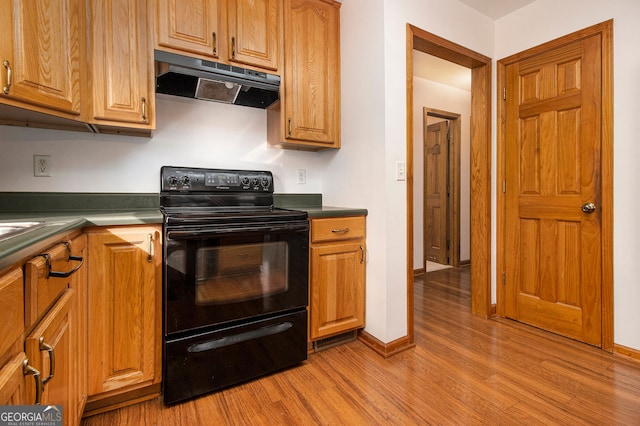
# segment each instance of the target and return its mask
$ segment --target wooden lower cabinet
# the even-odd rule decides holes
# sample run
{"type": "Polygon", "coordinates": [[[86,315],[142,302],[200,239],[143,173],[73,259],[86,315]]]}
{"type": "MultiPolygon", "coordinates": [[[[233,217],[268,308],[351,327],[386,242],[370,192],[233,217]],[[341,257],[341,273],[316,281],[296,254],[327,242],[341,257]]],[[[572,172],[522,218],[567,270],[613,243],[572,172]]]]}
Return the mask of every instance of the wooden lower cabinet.
{"type": "MultiPolygon", "coordinates": [[[[80,417],[74,414],[78,404],[78,397],[80,393],[77,388],[75,357],[77,357],[76,324],[73,320],[72,308],[76,301],[74,289],[67,289],[25,341],[25,351],[30,363],[35,368],[40,371],[43,385],[42,394],[40,402],[43,405],[61,405],[65,426],[78,425],[80,417]]],[[[28,394],[33,396],[36,392],[34,382],[27,381],[28,394]]]]}
{"type": "Polygon", "coordinates": [[[88,312],[89,396],[84,415],[90,415],[139,401],[159,395],[161,376],[161,264],[162,256],[160,236],[161,226],[118,226],[120,227],[87,228],[89,265],[88,270],[88,312]]]}
{"type": "Polygon", "coordinates": [[[310,270],[310,299],[309,303],[310,321],[309,337],[311,341],[317,340],[364,327],[365,319],[365,216],[311,219],[310,270]]]}
{"type": "Polygon", "coordinates": [[[22,268],[14,267],[0,275],[0,405],[20,405],[33,404],[35,400],[29,398],[27,391],[27,381],[32,379],[25,377],[24,363],[27,359],[22,343],[24,332],[24,286],[22,268]]]}

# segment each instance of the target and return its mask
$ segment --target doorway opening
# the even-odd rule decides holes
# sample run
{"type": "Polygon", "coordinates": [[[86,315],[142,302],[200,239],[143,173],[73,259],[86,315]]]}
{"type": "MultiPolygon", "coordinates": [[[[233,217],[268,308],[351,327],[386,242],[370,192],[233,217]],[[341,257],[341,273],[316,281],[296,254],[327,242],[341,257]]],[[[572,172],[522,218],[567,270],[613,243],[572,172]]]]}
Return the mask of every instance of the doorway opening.
{"type": "Polygon", "coordinates": [[[414,344],[414,263],[413,259],[414,247],[414,136],[414,125],[412,112],[414,107],[413,90],[413,53],[414,49],[471,69],[471,113],[470,162],[471,188],[470,192],[471,204],[470,212],[471,266],[471,313],[486,317],[496,313],[491,301],[491,110],[491,58],[485,56],[416,27],[407,23],[406,75],[407,87],[406,101],[407,133],[406,153],[407,157],[407,269],[406,273],[407,291],[407,344],[414,344]]]}

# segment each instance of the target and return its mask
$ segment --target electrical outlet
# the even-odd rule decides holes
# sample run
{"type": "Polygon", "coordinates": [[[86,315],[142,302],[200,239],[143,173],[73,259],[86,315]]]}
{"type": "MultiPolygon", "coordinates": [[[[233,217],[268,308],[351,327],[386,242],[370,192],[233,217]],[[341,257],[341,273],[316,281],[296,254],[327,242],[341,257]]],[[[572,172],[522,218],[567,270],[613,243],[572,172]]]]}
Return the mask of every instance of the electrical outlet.
{"type": "Polygon", "coordinates": [[[406,163],[403,161],[397,161],[396,164],[396,180],[399,181],[404,181],[406,178],[406,163]]]}
{"type": "Polygon", "coordinates": [[[297,174],[297,183],[300,184],[306,184],[306,170],[304,169],[298,169],[297,174]]]}
{"type": "Polygon", "coordinates": [[[34,177],[51,177],[51,155],[34,155],[34,177]]]}

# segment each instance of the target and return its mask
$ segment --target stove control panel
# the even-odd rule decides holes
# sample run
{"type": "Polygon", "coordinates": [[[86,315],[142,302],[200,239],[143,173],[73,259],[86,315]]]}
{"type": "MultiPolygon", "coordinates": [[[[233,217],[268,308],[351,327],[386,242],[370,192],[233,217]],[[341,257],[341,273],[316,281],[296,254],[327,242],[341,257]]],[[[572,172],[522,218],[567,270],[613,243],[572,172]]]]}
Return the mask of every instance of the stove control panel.
{"type": "Polygon", "coordinates": [[[192,168],[186,168],[166,166],[161,168],[161,192],[242,192],[273,193],[274,189],[273,177],[271,171],[259,171],[216,169],[192,168]]]}

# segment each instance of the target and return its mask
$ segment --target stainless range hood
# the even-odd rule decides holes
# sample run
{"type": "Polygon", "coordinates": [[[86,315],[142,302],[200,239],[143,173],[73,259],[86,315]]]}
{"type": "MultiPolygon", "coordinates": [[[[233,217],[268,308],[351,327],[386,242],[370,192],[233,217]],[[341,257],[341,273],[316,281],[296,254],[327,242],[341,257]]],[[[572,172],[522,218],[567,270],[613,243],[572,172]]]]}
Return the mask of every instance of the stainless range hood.
{"type": "Polygon", "coordinates": [[[155,50],[154,55],[156,63],[156,92],[173,95],[265,109],[278,99],[280,80],[279,76],[238,67],[194,58],[167,52],[155,50]]]}

